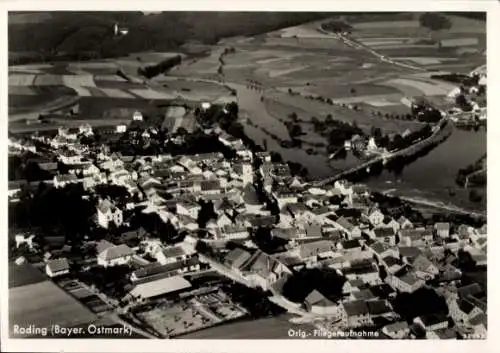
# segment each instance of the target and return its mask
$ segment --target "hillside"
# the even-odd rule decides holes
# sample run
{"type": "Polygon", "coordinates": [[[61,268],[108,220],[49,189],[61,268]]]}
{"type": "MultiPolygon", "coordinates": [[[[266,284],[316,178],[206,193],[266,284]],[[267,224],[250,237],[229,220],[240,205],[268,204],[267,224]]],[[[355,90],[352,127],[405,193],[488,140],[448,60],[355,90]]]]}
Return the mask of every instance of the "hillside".
{"type": "Polygon", "coordinates": [[[225,37],[258,34],[330,16],[326,13],[229,12],[164,12],[145,16],[142,12],[54,12],[34,13],[9,13],[8,35],[9,39],[9,59],[10,63],[40,60],[52,60],[64,54],[77,59],[83,59],[82,55],[94,57],[110,57],[148,50],[163,51],[172,50],[189,41],[198,41],[203,43],[212,44],[225,37]],[[117,22],[130,29],[126,37],[117,38],[113,36],[112,25],[117,22]]]}

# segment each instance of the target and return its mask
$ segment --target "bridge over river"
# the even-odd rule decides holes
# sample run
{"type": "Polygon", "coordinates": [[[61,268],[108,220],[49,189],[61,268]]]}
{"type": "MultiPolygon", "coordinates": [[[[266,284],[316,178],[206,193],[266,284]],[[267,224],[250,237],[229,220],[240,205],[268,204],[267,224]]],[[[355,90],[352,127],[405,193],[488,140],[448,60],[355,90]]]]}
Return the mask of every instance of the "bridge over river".
{"type": "Polygon", "coordinates": [[[380,156],[375,157],[364,163],[347,170],[345,170],[326,179],[311,183],[311,185],[319,187],[327,185],[360,171],[369,169],[372,166],[381,162],[385,164],[392,159],[403,156],[410,156],[435,143],[439,143],[445,139],[451,134],[452,128],[451,124],[448,123],[448,117],[444,117],[435,125],[434,130],[430,136],[413,144],[412,145],[400,150],[382,153],[380,156]]]}

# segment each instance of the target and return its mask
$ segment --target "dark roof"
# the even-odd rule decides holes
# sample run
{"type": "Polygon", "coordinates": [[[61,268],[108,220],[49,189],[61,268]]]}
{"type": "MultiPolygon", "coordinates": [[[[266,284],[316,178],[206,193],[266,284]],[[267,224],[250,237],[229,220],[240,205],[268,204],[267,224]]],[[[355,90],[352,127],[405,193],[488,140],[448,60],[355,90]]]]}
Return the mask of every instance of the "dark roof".
{"type": "Polygon", "coordinates": [[[368,306],[364,300],[357,300],[355,301],[345,302],[342,304],[347,315],[348,316],[354,316],[367,315],[369,314],[369,310],[368,306]]]}
{"type": "Polygon", "coordinates": [[[356,291],[352,293],[356,300],[365,299],[365,300],[372,299],[375,297],[372,291],[368,288],[364,289],[359,290],[361,291],[356,291]]]}
{"type": "Polygon", "coordinates": [[[441,323],[447,321],[447,319],[446,315],[442,314],[439,314],[435,313],[437,314],[432,314],[421,316],[420,318],[422,322],[426,327],[441,323]]]}
{"type": "Polygon", "coordinates": [[[174,258],[180,256],[185,255],[185,252],[183,248],[179,246],[175,246],[164,249],[162,252],[165,257],[170,258],[174,258]]]}
{"type": "Polygon", "coordinates": [[[356,248],[361,247],[361,245],[358,239],[355,239],[351,240],[347,240],[342,242],[342,248],[345,249],[352,249],[356,248]]]}
{"type": "Polygon", "coordinates": [[[244,189],[243,192],[243,199],[246,204],[251,205],[260,205],[259,199],[257,193],[255,189],[251,184],[247,184],[244,189]]]}
{"type": "Polygon", "coordinates": [[[458,301],[458,306],[461,311],[466,314],[470,314],[475,307],[475,305],[469,301],[465,299],[462,299],[458,301]]]}
{"type": "Polygon", "coordinates": [[[389,303],[385,300],[372,300],[374,301],[369,301],[365,304],[367,304],[370,315],[374,316],[386,314],[392,312],[392,309],[389,303]]]}
{"type": "Polygon", "coordinates": [[[239,268],[251,257],[251,254],[247,251],[243,249],[239,248],[236,248],[232,250],[225,256],[224,262],[234,267],[239,268]]]}
{"type": "Polygon", "coordinates": [[[484,324],[486,327],[487,323],[487,316],[483,313],[479,313],[479,314],[470,319],[469,322],[470,324],[475,326],[477,325],[484,324]]]}
{"type": "Polygon", "coordinates": [[[342,238],[342,234],[340,230],[334,229],[336,230],[331,230],[323,233],[323,236],[331,240],[339,240],[342,238]]]}
{"type": "Polygon", "coordinates": [[[212,190],[216,190],[220,189],[220,184],[219,180],[203,180],[200,184],[201,190],[203,191],[212,190]]]}
{"type": "Polygon", "coordinates": [[[157,262],[151,263],[133,272],[138,279],[142,279],[152,277],[163,277],[157,275],[162,275],[166,276],[173,275],[172,271],[175,271],[182,268],[191,266],[195,265],[199,263],[198,257],[192,257],[189,259],[184,261],[180,261],[163,265],[157,262]]]}
{"type": "Polygon", "coordinates": [[[422,253],[422,252],[419,248],[415,247],[399,247],[399,252],[401,256],[411,258],[416,257],[422,253]]]}
{"type": "Polygon", "coordinates": [[[481,294],[484,291],[478,283],[471,283],[471,284],[461,287],[457,289],[458,294],[461,298],[465,298],[471,295],[481,294]]]}
{"type": "Polygon", "coordinates": [[[356,218],[360,218],[362,214],[362,211],[358,209],[348,208],[342,209],[342,208],[335,211],[336,215],[340,217],[356,218]]]}
{"type": "Polygon", "coordinates": [[[382,237],[386,238],[384,237],[394,236],[395,234],[394,229],[389,227],[386,227],[382,228],[378,228],[374,229],[375,236],[380,238],[382,237]]]}
{"type": "Polygon", "coordinates": [[[398,258],[391,256],[387,256],[383,258],[383,260],[387,266],[391,267],[392,266],[397,265],[401,265],[403,264],[401,260],[398,258]]]}

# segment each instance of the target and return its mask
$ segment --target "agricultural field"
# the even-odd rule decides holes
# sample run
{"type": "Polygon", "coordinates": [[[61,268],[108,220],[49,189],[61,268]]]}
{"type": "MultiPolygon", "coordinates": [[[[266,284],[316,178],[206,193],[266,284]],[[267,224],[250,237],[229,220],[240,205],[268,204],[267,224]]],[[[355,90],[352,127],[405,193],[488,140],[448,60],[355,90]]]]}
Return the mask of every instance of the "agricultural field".
{"type": "Polygon", "coordinates": [[[9,321],[13,324],[17,324],[21,326],[35,325],[38,327],[48,327],[55,324],[65,327],[70,327],[81,324],[89,323],[97,319],[97,316],[84,306],[49,280],[45,280],[40,282],[17,287],[9,289],[9,300],[10,316],[9,321]]]}

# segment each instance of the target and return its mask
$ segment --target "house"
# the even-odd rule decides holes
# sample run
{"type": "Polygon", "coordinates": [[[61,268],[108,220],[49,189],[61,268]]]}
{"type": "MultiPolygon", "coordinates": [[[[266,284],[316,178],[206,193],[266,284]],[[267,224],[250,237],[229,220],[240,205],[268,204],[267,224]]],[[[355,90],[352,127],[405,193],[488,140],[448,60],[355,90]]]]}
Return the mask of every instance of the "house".
{"type": "Polygon", "coordinates": [[[132,272],[130,279],[132,283],[139,283],[148,282],[153,280],[165,278],[174,276],[182,274],[189,272],[198,271],[200,268],[200,263],[198,257],[193,257],[189,259],[184,261],[171,263],[164,265],[157,262],[153,262],[146,265],[132,272]]]}
{"type": "Polygon", "coordinates": [[[60,259],[55,259],[47,261],[47,263],[45,267],[46,274],[50,277],[55,277],[67,274],[71,271],[70,270],[69,264],[66,258],[58,258],[60,259]]]}
{"type": "Polygon", "coordinates": [[[400,227],[400,229],[409,229],[413,228],[413,223],[405,217],[403,216],[402,216],[396,221],[399,223],[400,227]]]}
{"type": "Polygon", "coordinates": [[[317,315],[336,315],[340,312],[340,307],[333,302],[328,299],[318,291],[315,288],[304,300],[304,305],[307,311],[317,315]]]}
{"type": "Polygon", "coordinates": [[[435,222],[434,229],[435,231],[437,236],[441,238],[448,238],[450,235],[450,224],[447,222],[437,222],[436,224],[435,222]]]}
{"type": "Polygon", "coordinates": [[[370,300],[366,301],[366,303],[368,307],[369,314],[371,318],[376,318],[385,317],[385,318],[394,316],[393,308],[392,307],[388,301],[384,299],[380,299],[382,300],[370,300]]]}
{"type": "Polygon", "coordinates": [[[352,279],[354,280],[349,280],[345,282],[342,288],[342,292],[343,294],[347,294],[355,292],[366,287],[366,286],[365,282],[360,279],[352,279]]]}
{"type": "Polygon", "coordinates": [[[409,246],[422,247],[431,244],[433,240],[433,236],[432,232],[426,229],[400,229],[398,233],[399,234],[400,242],[401,246],[409,246]]]}
{"type": "Polygon", "coordinates": [[[401,292],[406,292],[411,293],[422,287],[426,282],[420,279],[419,279],[413,274],[403,270],[402,270],[392,275],[388,275],[385,280],[391,287],[401,292]]]}
{"type": "Polygon", "coordinates": [[[160,264],[165,265],[171,263],[179,262],[187,260],[192,256],[192,253],[187,253],[183,246],[177,245],[158,251],[155,255],[155,257],[160,264]]]}
{"type": "Polygon", "coordinates": [[[400,224],[393,218],[389,216],[385,216],[385,217],[382,224],[381,223],[380,228],[392,228],[394,231],[395,234],[400,228],[400,224]]]}
{"type": "Polygon", "coordinates": [[[414,323],[418,325],[427,332],[431,331],[435,331],[440,329],[444,329],[448,327],[449,323],[446,315],[439,313],[431,314],[418,317],[413,320],[414,323]]]}
{"type": "Polygon", "coordinates": [[[369,210],[367,217],[371,224],[375,227],[380,226],[383,222],[385,218],[384,214],[378,209],[376,208],[372,208],[374,209],[369,210]]]}
{"type": "Polygon", "coordinates": [[[309,212],[309,208],[303,203],[290,203],[285,206],[288,211],[291,215],[293,219],[297,221],[304,222],[308,222],[312,221],[313,217],[313,215],[309,212]]]}
{"type": "Polygon", "coordinates": [[[260,201],[257,192],[252,184],[248,184],[243,188],[243,192],[242,196],[245,208],[246,208],[247,213],[256,213],[256,214],[260,213],[263,205],[260,201]]]}
{"type": "Polygon", "coordinates": [[[383,257],[381,261],[381,264],[385,266],[387,272],[391,274],[393,274],[399,271],[404,265],[402,261],[398,258],[390,255],[389,256],[383,257]]]}
{"type": "Polygon", "coordinates": [[[131,289],[129,293],[132,298],[145,300],[146,299],[153,298],[168,294],[177,293],[184,290],[191,288],[191,284],[184,277],[180,276],[173,276],[169,277],[158,279],[137,284],[131,289]]]}
{"type": "Polygon", "coordinates": [[[361,260],[357,262],[351,262],[350,267],[344,268],[341,270],[344,276],[349,280],[360,279],[366,283],[375,285],[381,283],[379,272],[376,266],[372,261],[372,258],[367,260],[361,260]]]}
{"type": "Polygon", "coordinates": [[[298,198],[296,193],[285,187],[281,186],[276,190],[272,192],[273,197],[277,200],[278,204],[278,207],[281,209],[284,205],[289,204],[296,203],[298,202],[298,198]]]}
{"type": "Polygon", "coordinates": [[[385,257],[389,256],[398,257],[399,255],[397,248],[392,247],[389,245],[385,243],[380,242],[376,242],[368,246],[368,249],[372,251],[373,253],[379,260],[385,257]]]}
{"type": "Polygon", "coordinates": [[[342,230],[347,233],[350,239],[354,239],[362,237],[361,236],[361,229],[353,224],[346,218],[342,216],[341,215],[335,222],[338,227],[342,230]]]}
{"type": "Polygon", "coordinates": [[[453,328],[441,328],[443,329],[439,329],[432,331],[430,331],[426,332],[426,339],[434,340],[437,339],[457,339],[458,337],[457,330],[453,328]]]}
{"type": "Polygon", "coordinates": [[[118,265],[123,265],[128,263],[131,259],[134,254],[133,250],[124,244],[119,245],[115,245],[109,242],[105,241],[100,241],[97,245],[96,249],[97,251],[97,262],[99,266],[108,267],[118,265]]]}
{"type": "Polygon", "coordinates": [[[471,319],[475,317],[480,314],[484,314],[484,312],[470,300],[461,298],[462,299],[452,300],[448,302],[449,312],[450,315],[456,324],[467,325],[471,319]]]}
{"type": "Polygon", "coordinates": [[[369,326],[373,323],[370,314],[369,308],[364,300],[357,300],[355,301],[350,301],[344,302],[340,304],[340,315],[342,322],[343,326],[350,328],[354,328],[364,326],[369,326]]]}
{"type": "Polygon", "coordinates": [[[382,333],[386,334],[388,336],[393,339],[402,339],[408,337],[410,330],[408,323],[405,321],[397,321],[399,322],[392,323],[383,327],[382,329],[382,333]]]}
{"type": "Polygon", "coordinates": [[[35,237],[34,233],[27,236],[24,234],[16,234],[15,236],[16,248],[18,248],[23,244],[28,244],[26,245],[30,248],[28,249],[33,249],[34,246],[33,241],[35,237]]]}
{"type": "Polygon", "coordinates": [[[432,279],[439,274],[439,270],[437,266],[432,263],[427,257],[421,254],[415,258],[412,264],[413,270],[416,277],[421,279],[426,280],[432,279]]]}
{"type": "Polygon", "coordinates": [[[415,258],[421,254],[422,254],[422,252],[419,248],[411,246],[398,246],[400,256],[403,260],[405,262],[409,264],[412,263],[415,258]]]}
{"type": "Polygon", "coordinates": [[[396,245],[396,235],[394,229],[390,227],[385,227],[381,228],[375,228],[373,231],[376,240],[386,243],[393,246],[396,245]]]}
{"type": "Polygon", "coordinates": [[[250,235],[247,228],[243,226],[239,225],[234,225],[230,224],[224,226],[220,228],[216,231],[217,237],[218,239],[229,240],[245,239],[249,237],[250,235]]]}
{"type": "Polygon", "coordinates": [[[200,190],[201,194],[205,195],[220,194],[221,192],[221,184],[219,180],[204,180],[200,182],[200,190]]]}
{"type": "Polygon", "coordinates": [[[304,238],[306,237],[306,233],[304,229],[300,228],[284,227],[278,227],[273,229],[272,229],[270,233],[273,238],[278,238],[282,240],[287,241],[293,245],[294,245],[296,240],[299,239],[304,238]]]}
{"type": "Polygon", "coordinates": [[[190,217],[196,220],[198,216],[198,212],[201,210],[201,206],[195,202],[190,200],[182,200],[177,203],[176,208],[176,213],[179,215],[185,215],[190,217]]]}
{"type": "Polygon", "coordinates": [[[107,199],[100,201],[97,207],[97,222],[101,227],[106,229],[109,228],[110,224],[114,224],[118,228],[123,222],[123,213],[114,203],[107,199]]]}
{"type": "Polygon", "coordinates": [[[54,176],[53,180],[53,184],[55,188],[62,188],[70,184],[75,184],[79,182],[78,178],[75,175],[71,174],[60,174],[62,175],[58,175],[54,176]]]}
{"type": "Polygon", "coordinates": [[[246,263],[250,258],[251,257],[251,253],[241,248],[236,248],[232,250],[225,256],[224,260],[224,264],[229,267],[234,271],[238,271],[239,272],[242,265],[246,263]]]}
{"type": "Polygon", "coordinates": [[[353,239],[351,240],[345,240],[340,243],[340,248],[344,250],[346,252],[358,253],[361,252],[362,246],[359,240],[357,239],[353,239]]]}
{"type": "Polygon", "coordinates": [[[309,261],[316,262],[319,256],[321,258],[330,257],[334,257],[336,252],[336,247],[335,243],[328,240],[318,240],[316,241],[304,243],[298,246],[295,250],[303,261],[309,261]]]}
{"type": "Polygon", "coordinates": [[[292,273],[283,263],[258,249],[242,267],[241,270],[245,275],[246,277],[254,287],[259,287],[266,291],[273,287],[276,282],[284,282],[292,273]]]}

